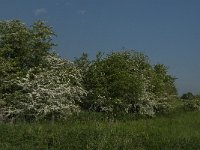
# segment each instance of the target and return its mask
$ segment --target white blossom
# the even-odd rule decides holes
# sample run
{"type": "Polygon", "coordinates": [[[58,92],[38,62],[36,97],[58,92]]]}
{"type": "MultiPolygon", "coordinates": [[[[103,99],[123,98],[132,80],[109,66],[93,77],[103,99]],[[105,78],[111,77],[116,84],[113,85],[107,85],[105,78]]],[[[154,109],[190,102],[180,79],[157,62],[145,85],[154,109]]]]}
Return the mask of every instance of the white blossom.
{"type": "Polygon", "coordinates": [[[59,114],[59,117],[65,118],[66,116],[70,114],[79,112],[80,110],[76,103],[81,101],[81,97],[85,95],[86,91],[82,87],[80,82],[82,78],[79,70],[74,67],[72,63],[63,60],[55,56],[50,55],[45,58],[51,66],[47,68],[34,68],[29,70],[25,78],[18,78],[16,82],[18,86],[22,87],[25,94],[22,96],[26,97],[19,100],[19,105],[10,107],[4,109],[4,113],[8,115],[31,115],[35,117],[35,119],[40,119],[50,114],[59,114]],[[36,69],[39,73],[33,73],[36,69]]]}

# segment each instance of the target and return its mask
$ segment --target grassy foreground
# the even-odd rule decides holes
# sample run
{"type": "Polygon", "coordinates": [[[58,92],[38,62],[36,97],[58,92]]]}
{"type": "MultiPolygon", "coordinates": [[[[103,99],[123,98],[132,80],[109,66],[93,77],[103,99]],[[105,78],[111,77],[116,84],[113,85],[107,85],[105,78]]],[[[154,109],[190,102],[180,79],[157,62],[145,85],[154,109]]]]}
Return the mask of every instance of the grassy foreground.
{"type": "Polygon", "coordinates": [[[179,114],[175,114],[171,116],[159,117],[153,119],[129,120],[128,118],[115,121],[110,121],[103,119],[103,117],[99,115],[92,115],[90,114],[74,117],[65,122],[61,122],[53,124],[47,123],[18,123],[13,125],[7,124],[0,124],[0,150],[48,150],[46,149],[54,150],[80,150],[84,149],[107,150],[114,149],[127,150],[136,149],[140,150],[145,149],[149,150],[163,149],[187,149],[185,150],[193,149],[195,150],[200,149],[200,112],[186,112],[179,114]]]}

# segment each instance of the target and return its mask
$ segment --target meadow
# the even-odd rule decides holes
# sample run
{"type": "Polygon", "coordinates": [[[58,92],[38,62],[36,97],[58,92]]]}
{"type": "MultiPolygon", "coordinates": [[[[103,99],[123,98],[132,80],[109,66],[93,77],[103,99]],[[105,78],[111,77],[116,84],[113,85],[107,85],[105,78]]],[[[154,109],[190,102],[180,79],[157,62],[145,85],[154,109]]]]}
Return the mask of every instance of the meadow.
{"type": "Polygon", "coordinates": [[[123,150],[136,149],[141,150],[145,149],[149,150],[164,149],[199,149],[200,145],[200,112],[178,112],[164,116],[149,119],[143,118],[137,120],[128,116],[115,119],[106,119],[104,115],[99,113],[92,113],[84,112],[77,116],[73,116],[64,122],[57,122],[53,124],[49,122],[37,123],[24,123],[22,122],[14,124],[0,124],[0,149],[5,150],[45,150],[49,149],[54,150],[83,150],[87,149],[106,150],[115,150],[119,149],[123,150]]]}

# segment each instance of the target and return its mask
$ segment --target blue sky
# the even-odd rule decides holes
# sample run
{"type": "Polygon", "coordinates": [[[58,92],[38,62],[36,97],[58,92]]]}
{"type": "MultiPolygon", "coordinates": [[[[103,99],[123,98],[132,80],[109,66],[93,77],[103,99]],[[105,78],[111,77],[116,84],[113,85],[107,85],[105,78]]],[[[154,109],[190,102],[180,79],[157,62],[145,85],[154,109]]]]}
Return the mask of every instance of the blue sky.
{"type": "Polygon", "coordinates": [[[60,55],[60,56],[71,60],[75,57],[79,57],[84,52],[86,52],[93,57],[97,51],[109,52],[119,50],[123,47],[130,49],[135,49],[148,55],[152,63],[162,63],[169,67],[169,73],[177,78],[176,85],[180,94],[190,91],[196,93],[200,92],[200,35],[200,0],[0,0],[0,20],[20,19],[30,25],[35,21],[39,19],[45,20],[48,24],[52,26],[57,35],[55,41],[58,45],[55,49],[60,55]]]}

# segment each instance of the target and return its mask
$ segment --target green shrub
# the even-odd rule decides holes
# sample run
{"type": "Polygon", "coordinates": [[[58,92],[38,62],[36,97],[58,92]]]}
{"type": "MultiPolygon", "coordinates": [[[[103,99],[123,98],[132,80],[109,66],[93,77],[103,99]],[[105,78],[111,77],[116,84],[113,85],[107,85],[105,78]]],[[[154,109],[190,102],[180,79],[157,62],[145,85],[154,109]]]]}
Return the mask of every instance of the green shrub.
{"type": "Polygon", "coordinates": [[[181,99],[188,100],[194,99],[196,97],[190,92],[186,93],[184,93],[181,97],[181,99]]]}
{"type": "Polygon", "coordinates": [[[194,111],[200,111],[200,99],[192,99],[194,100],[184,101],[184,106],[185,110],[194,111]]]}
{"type": "Polygon", "coordinates": [[[75,60],[75,64],[82,70],[83,78],[83,85],[88,92],[87,97],[83,100],[83,104],[82,106],[84,109],[88,109],[96,111],[101,111],[115,115],[118,113],[131,113],[135,115],[141,115],[154,116],[158,112],[166,112],[169,107],[167,105],[167,101],[162,101],[162,99],[168,99],[172,95],[176,95],[176,90],[174,84],[174,78],[167,74],[167,68],[163,65],[158,64],[154,66],[150,64],[147,56],[139,52],[133,51],[123,51],[119,52],[114,52],[105,56],[98,52],[96,59],[91,61],[88,59],[86,54],[75,60]]]}

